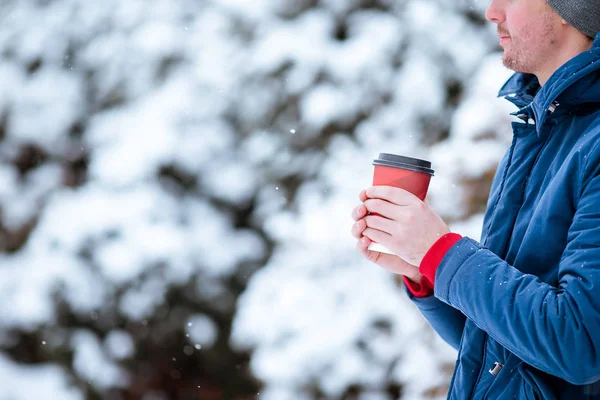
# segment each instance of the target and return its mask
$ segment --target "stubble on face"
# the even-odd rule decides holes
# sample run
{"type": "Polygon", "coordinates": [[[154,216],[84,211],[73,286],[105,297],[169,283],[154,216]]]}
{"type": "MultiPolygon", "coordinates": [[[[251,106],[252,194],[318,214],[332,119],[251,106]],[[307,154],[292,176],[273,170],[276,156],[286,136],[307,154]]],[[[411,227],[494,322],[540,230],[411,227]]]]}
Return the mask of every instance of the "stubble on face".
{"type": "Polygon", "coordinates": [[[556,18],[555,14],[550,11],[539,14],[535,21],[511,32],[507,31],[506,28],[500,25],[498,27],[498,33],[502,35],[508,35],[511,39],[503,54],[503,64],[508,68],[517,72],[528,73],[533,74],[542,69],[544,65],[551,57],[554,48],[557,42],[557,33],[555,28],[556,18]]]}

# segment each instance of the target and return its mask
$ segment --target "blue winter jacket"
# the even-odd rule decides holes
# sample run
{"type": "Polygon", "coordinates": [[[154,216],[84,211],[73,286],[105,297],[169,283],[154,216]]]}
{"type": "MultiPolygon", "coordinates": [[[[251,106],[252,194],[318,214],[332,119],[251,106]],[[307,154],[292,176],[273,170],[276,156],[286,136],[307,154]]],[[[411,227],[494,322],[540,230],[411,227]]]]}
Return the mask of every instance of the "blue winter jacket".
{"type": "Polygon", "coordinates": [[[516,113],[524,122],[513,122],[513,141],[499,165],[491,187],[480,243],[464,236],[446,253],[436,272],[433,297],[417,298],[409,295],[433,328],[451,345],[458,350],[458,357],[448,395],[448,399],[600,399],[600,34],[591,49],[577,56],[558,69],[541,89],[535,75],[515,73],[499,93],[520,107],[516,113]]]}

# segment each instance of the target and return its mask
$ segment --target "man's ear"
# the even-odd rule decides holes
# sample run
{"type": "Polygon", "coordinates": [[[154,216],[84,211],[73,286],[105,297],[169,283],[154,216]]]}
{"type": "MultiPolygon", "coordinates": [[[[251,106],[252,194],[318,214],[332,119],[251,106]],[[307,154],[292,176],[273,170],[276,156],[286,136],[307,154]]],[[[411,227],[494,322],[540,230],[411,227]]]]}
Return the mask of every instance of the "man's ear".
{"type": "Polygon", "coordinates": [[[570,25],[565,20],[561,18],[561,24],[564,25],[570,25]]]}

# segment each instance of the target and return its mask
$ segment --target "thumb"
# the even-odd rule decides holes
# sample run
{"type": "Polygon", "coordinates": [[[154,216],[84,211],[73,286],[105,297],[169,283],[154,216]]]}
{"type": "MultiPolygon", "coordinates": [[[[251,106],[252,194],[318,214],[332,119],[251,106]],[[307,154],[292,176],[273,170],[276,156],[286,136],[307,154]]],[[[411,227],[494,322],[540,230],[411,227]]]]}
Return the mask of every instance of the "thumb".
{"type": "Polygon", "coordinates": [[[359,253],[360,253],[368,260],[393,273],[406,276],[412,278],[419,275],[419,267],[409,263],[398,256],[381,252],[368,250],[368,247],[371,242],[367,237],[362,238],[368,240],[360,240],[357,245],[359,253]]]}
{"type": "Polygon", "coordinates": [[[398,256],[380,252],[367,250],[369,254],[368,254],[366,258],[383,268],[393,273],[405,276],[409,278],[413,278],[418,275],[419,275],[419,271],[418,267],[414,265],[407,262],[398,256]]]}

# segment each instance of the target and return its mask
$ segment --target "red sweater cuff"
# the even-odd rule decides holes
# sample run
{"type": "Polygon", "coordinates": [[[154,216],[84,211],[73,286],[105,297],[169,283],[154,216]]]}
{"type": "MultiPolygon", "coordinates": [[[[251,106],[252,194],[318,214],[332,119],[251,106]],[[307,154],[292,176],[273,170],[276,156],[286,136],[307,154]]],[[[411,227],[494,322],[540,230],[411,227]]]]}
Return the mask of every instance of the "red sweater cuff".
{"type": "Polygon", "coordinates": [[[433,286],[425,276],[422,276],[420,283],[416,283],[410,280],[405,276],[402,277],[407,288],[411,293],[414,297],[418,297],[420,298],[427,297],[433,294],[433,286]]]}
{"type": "Polygon", "coordinates": [[[452,246],[458,242],[462,237],[461,235],[454,233],[447,233],[435,242],[423,258],[419,267],[420,273],[424,275],[432,284],[432,288],[435,281],[435,277],[437,269],[443,258],[452,246]]]}
{"type": "Polygon", "coordinates": [[[410,280],[405,276],[403,277],[404,283],[413,296],[422,298],[423,297],[427,297],[433,294],[434,290],[435,275],[438,267],[445,255],[452,246],[462,238],[460,234],[453,233],[446,234],[436,241],[423,258],[419,267],[420,273],[423,275],[419,284],[416,283],[410,280]]]}

